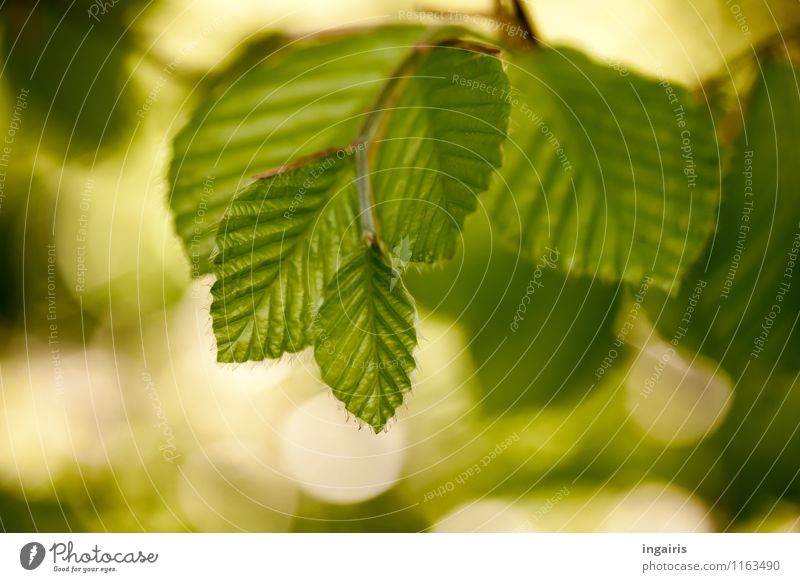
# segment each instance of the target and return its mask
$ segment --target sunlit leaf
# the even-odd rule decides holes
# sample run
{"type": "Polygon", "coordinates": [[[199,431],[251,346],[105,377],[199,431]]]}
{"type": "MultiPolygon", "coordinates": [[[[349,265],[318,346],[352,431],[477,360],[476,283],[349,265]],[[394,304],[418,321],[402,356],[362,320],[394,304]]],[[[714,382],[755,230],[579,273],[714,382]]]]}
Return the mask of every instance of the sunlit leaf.
{"type": "Polygon", "coordinates": [[[383,238],[393,248],[407,238],[411,253],[410,260],[428,262],[453,257],[465,216],[476,209],[478,194],[487,189],[494,170],[501,165],[501,144],[505,138],[509,108],[503,97],[509,94],[509,81],[498,58],[476,50],[475,45],[435,47],[401,88],[401,93],[382,128],[383,138],[377,145],[374,185],[383,238]]]}
{"type": "Polygon", "coordinates": [[[508,70],[515,92],[512,103],[512,120],[501,181],[497,180],[489,198],[492,214],[499,233],[521,247],[534,260],[548,247],[560,250],[563,268],[579,274],[635,283],[648,274],[659,287],[676,290],[683,274],[699,256],[712,229],[718,198],[718,151],[710,113],[692,94],[676,86],[597,64],[575,50],[544,48],[513,58],[508,70]]]}
{"type": "Polygon", "coordinates": [[[412,299],[378,248],[372,245],[365,245],[345,262],[326,290],[325,297],[316,322],[315,358],[321,369],[323,379],[333,390],[334,395],[345,404],[348,411],[368,424],[377,432],[383,429],[403,401],[403,396],[411,387],[410,375],[415,366],[413,351],[417,343],[415,327],[415,307],[412,299]]]}
{"type": "Polygon", "coordinates": [[[214,259],[217,278],[212,290],[214,300],[211,308],[219,360],[228,362],[277,358],[284,353],[296,352],[311,344],[309,333],[314,312],[321,300],[323,287],[335,274],[337,255],[353,250],[359,239],[358,226],[352,223],[357,215],[357,204],[351,182],[354,177],[354,168],[347,152],[341,150],[257,181],[236,196],[222,223],[218,240],[221,251],[214,259]]]}

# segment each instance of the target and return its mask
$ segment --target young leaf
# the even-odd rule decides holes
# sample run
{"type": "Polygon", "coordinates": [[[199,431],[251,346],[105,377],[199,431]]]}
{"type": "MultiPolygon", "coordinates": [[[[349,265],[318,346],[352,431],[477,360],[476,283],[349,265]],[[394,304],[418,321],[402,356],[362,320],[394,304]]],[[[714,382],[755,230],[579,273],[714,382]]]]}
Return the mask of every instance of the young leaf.
{"type": "Polygon", "coordinates": [[[373,184],[383,239],[391,249],[408,238],[412,261],[425,262],[453,258],[465,216],[476,209],[476,195],[487,189],[494,171],[501,165],[501,148],[508,122],[509,106],[504,97],[509,95],[509,81],[498,58],[480,51],[475,45],[435,46],[398,89],[399,95],[390,111],[386,112],[378,143],[373,184]]]}
{"type": "Polygon", "coordinates": [[[410,375],[415,367],[413,351],[417,344],[415,325],[415,307],[412,299],[376,245],[370,244],[355,252],[342,266],[325,291],[325,298],[316,320],[315,358],[322,372],[322,379],[331,387],[336,398],[343,402],[348,411],[371,426],[377,432],[381,431],[403,401],[403,396],[411,387],[410,375]]]}
{"type": "Polygon", "coordinates": [[[393,26],[336,36],[321,35],[290,43],[274,53],[265,55],[263,62],[212,94],[202,96],[202,104],[175,139],[170,175],[171,190],[170,204],[175,217],[175,225],[190,258],[192,277],[211,271],[209,261],[219,220],[236,192],[250,183],[253,175],[315,152],[349,143],[357,133],[366,112],[392,72],[411,52],[423,29],[419,27],[393,26]]]}
{"type": "Polygon", "coordinates": [[[356,225],[357,205],[351,183],[355,176],[351,150],[340,150],[287,169],[280,168],[273,174],[257,181],[236,196],[220,226],[218,241],[220,252],[214,257],[216,281],[212,289],[213,301],[211,309],[219,362],[238,362],[280,357],[284,353],[297,352],[311,344],[310,331],[314,311],[321,300],[323,287],[336,271],[336,258],[339,252],[349,253],[361,240],[356,225]]]}
{"type": "Polygon", "coordinates": [[[574,50],[543,48],[513,59],[508,72],[517,91],[512,102],[511,138],[506,146],[502,181],[498,180],[487,197],[498,230],[535,259],[548,247],[559,249],[564,269],[612,281],[621,279],[635,284],[648,274],[656,285],[674,292],[684,273],[699,256],[712,228],[718,200],[719,153],[710,111],[686,91],[665,81],[659,82],[595,63],[574,50]]]}

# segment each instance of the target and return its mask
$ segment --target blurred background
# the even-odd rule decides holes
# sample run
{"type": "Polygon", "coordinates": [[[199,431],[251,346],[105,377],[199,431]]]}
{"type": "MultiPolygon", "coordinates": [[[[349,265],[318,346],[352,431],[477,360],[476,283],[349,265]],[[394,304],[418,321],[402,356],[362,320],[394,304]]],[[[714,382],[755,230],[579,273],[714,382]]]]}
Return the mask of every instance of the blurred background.
{"type": "MultiPolygon", "coordinates": [[[[721,358],[680,352],[659,367],[671,346],[642,315],[622,344],[616,340],[635,302],[633,288],[563,275],[549,268],[518,332],[508,327],[536,267],[494,240],[488,217],[479,212],[469,220],[462,255],[438,271],[411,274],[408,284],[421,309],[419,367],[413,393],[391,429],[379,435],[357,428],[322,384],[310,355],[232,367],[217,365],[209,315],[209,279],[193,280],[168,209],[166,179],[172,139],[201,99],[208,71],[222,71],[275,30],[294,32],[399,21],[402,10],[419,9],[489,11],[491,2],[226,0],[127,0],[55,2],[7,0],[0,5],[2,54],[0,200],[0,530],[17,531],[800,531],[800,395],[796,371],[765,355],[744,376],[721,358]],[[635,397],[650,380],[654,398],[635,397]]],[[[574,46],[603,61],[695,88],[763,41],[800,26],[800,6],[796,1],[664,0],[571,1],[534,0],[527,5],[542,41],[574,46]]]]}

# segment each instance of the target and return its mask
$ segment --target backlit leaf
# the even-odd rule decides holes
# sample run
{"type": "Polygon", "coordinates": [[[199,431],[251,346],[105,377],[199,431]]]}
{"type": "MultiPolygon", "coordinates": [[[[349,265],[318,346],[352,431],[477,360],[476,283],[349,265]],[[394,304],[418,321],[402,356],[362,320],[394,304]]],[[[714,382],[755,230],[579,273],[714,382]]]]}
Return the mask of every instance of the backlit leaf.
{"type": "Polygon", "coordinates": [[[322,371],[322,378],[333,390],[334,395],[345,404],[348,411],[368,424],[377,432],[383,429],[403,401],[403,396],[411,387],[410,375],[415,366],[413,351],[417,344],[415,325],[415,307],[412,299],[378,248],[372,245],[365,245],[345,262],[328,287],[315,326],[317,337],[315,344],[315,358],[322,371]]]}
{"type": "Polygon", "coordinates": [[[548,247],[560,250],[563,269],[607,280],[622,279],[635,284],[648,274],[657,286],[675,291],[684,273],[700,255],[713,226],[719,187],[719,154],[709,108],[685,90],[666,81],[661,82],[594,63],[576,50],[544,48],[513,58],[508,73],[516,90],[512,103],[512,120],[501,181],[497,180],[489,198],[493,218],[499,233],[521,247],[534,260],[548,247]]]}

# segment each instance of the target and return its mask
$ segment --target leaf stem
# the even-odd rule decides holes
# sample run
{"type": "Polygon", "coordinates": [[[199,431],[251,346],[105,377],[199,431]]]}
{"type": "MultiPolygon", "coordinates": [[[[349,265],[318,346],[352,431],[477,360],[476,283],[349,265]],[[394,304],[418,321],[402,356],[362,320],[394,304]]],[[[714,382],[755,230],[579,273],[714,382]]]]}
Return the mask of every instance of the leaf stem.
{"type": "Polygon", "coordinates": [[[416,65],[422,52],[418,46],[398,67],[393,73],[391,78],[385,83],[370,109],[367,113],[366,117],[360,129],[357,139],[357,143],[368,143],[373,140],[386,107],[400,82],[406,79],[408,75],[416,65]]]}
{"type": "Polygon", "coordinates": [[[384,115],[388,110],[401,82],[407,80],[423,55],[434,46],[453,46],[482,52],[495,53],[495,49],[476,43],[461,40],[447,36],[452,31],[452,27],[446,27],[435,31],[419,40],[410,55],[404,59],[384,85],[367,113],[354,144],[356,163],[356,182],[361,220],[362,236],[373,244],[377,242],[377,222],[369,173],[369,154],[384,115]]]}
{"type": "Polygon", "coordinates": [[[363,238],[372,243],[376,240],[376,227],[372,192],[369,178],[368,145],[368,141],[360,141],[356,146],[355,152],[356,168],[356,185],[357,189],[362,231],[363,238]]]}
{"type": "Polygon", "coordinates": [[[385,83],[366,116],[355,142],[356,178],[362,233],[363,238],[373,244],[377,241],[376,219],[373,196],[369,174],[369,161],[370,147],[373,142],[386,108],[401,81],[406,78],[418,61],[421,51],[417,47],[396,69],[389,80],[385,83]]]}

